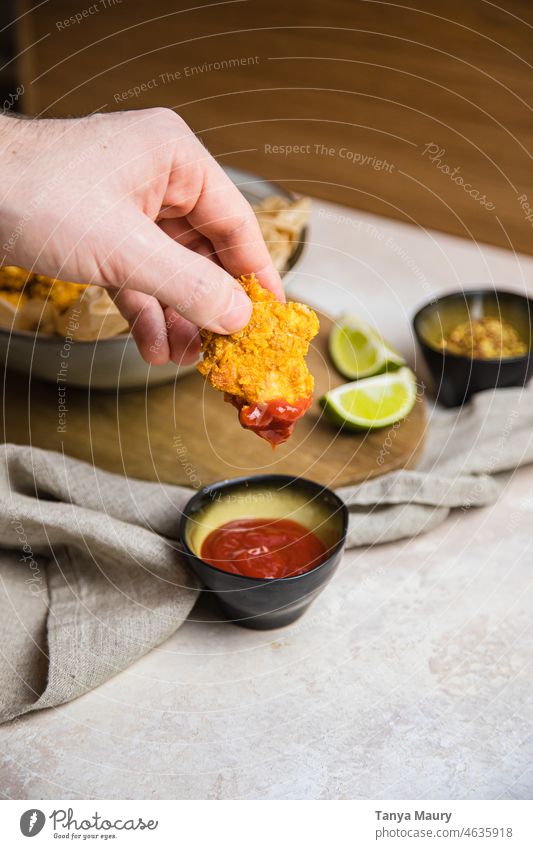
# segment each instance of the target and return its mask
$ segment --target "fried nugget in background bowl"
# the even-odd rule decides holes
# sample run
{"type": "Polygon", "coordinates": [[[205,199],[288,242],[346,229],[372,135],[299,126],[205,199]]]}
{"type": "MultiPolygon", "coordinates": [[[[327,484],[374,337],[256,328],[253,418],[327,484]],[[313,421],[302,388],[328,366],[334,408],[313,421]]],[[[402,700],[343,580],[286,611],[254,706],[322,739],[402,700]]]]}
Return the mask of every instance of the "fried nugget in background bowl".
{"type": "Polygon", "coordinates": [[[239,411],[239,420],[242,426],[252,430],[274,446],[286,441],[291,434],[298,419],[303,416],[311,404],[314,382],[305,361],[310,342],[319,331],[319,323],[316,314],[308,306],[294,302],[282,303],[270,292],[262,287],[255,274],[238,278],[253,304],[252,316],[246,327],[231,335],[220,335],[207,330],[201,330],[203,360],[196,367],[214,388],[225,393],[225,400],[233,404],[239,411]]]}

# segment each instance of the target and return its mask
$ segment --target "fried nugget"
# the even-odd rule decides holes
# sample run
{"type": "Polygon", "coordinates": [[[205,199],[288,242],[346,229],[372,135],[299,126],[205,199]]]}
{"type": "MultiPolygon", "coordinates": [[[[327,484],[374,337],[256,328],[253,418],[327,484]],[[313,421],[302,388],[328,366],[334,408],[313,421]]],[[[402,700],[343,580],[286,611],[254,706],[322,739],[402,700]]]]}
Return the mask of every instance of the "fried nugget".
{"type": "Polygon", "coordinates": [[[318,319],[313,310],[303,304],[291,302],[285,304],[277,300],[273,294],[261,286],[255,274],[238,278],[253,304],[252,317],[245,328],[231,335],[220,335],[207,330],[201,330],[203,358],[197,368],[214,388],[225,393],[225,398],[239,408],[239,418],[242,425],[253,430],[272,444],[285,441],[291,434],[296,420],[304,414],[311,402],[314,382],[305,362],[309,344],[319,329],[318,319]]]}

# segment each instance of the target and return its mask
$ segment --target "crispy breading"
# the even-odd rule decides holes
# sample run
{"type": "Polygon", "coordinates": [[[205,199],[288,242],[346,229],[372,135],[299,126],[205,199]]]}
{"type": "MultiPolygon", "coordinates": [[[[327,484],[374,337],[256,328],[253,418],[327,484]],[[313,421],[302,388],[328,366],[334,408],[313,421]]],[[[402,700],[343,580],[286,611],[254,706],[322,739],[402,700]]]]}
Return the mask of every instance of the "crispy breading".
{"type": "Polygon", "coordinates": [[[8,327],[13,330],[38,331],[43,334],[71,335],[77,341],[90,341],[112,337],[128,330],[128,324],[106,291],[100,287],[64,281],[33,273],[14,266],[0,267],[0,327],[8,327]]]}
{"type": "Polygon", "coordinates": [[[81,284],[59,280],[30,272],[16,266],[2,266],[0,270],[0,296],[8,300],[14,301],[14,293],[20,293],[23,289],[25,298],[38,298],[42,300],[48,300],[62,309],[70,307],[87,288],[87,284],[81,284]]]}
{"type": "Polygon", "coordinates": [[[255,274],[238,278],[253,303],[252,317],[244,329],[231,335],[220,335],[207,330],[201,330],[203,358],[197,368],[213,387],[249,404],[266,402],[281,399],[290,404],[311,396],[314,385],[313,377],[309,372],[304,358],[307,353],[310,342],[320,329],[317,315],[308,306],[293,302],[283,303],[277,300],[273,294],[261,286],[255,274]]]}

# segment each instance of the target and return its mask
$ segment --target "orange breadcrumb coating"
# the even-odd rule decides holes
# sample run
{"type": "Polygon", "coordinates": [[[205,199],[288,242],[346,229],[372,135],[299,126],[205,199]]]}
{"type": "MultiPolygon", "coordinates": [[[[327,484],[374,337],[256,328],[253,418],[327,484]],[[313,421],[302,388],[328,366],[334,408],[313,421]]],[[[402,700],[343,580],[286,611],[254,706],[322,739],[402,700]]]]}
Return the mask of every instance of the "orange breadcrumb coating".
{"type": "Polygon", "coordinates": [[[255,275],[242,276],[238,279],[253,303],[252,317],[245,328],[230,335],[222,335],[206,330],[201,330],[203,359],[196,367],[213,387],[249,404],[266,402],[280,398],[290,404],[312,395],[314,383],[304,359],[309,347],[309,343],[318,332],[319,324],[316,314],[307,306],[294,302],[282,303],[269,291],[262,287],[255,275]]]}
{"type": "Polygon", "coordinates": [[[67,309],[76,301],[87,287],[87,285],[63,281],[30,272],[15,266],[2,266],[0,270],[0,297],[14,304],[33,298],[38,298],[44,301],[48,300],[62,309],[67,309]]]}

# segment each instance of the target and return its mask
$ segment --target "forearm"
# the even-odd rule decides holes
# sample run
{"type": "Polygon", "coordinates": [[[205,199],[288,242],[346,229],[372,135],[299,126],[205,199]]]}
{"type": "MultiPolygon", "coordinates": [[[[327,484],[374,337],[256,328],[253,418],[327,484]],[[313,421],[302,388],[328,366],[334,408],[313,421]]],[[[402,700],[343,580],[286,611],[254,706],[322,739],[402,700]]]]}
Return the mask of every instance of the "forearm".
{"type": "Polygon", "coordinates": [[[0,116],[0,254],[3,264],[23,264],[32,259],[24,249],[23,233],[28,223],[39,210],[39,195],[38,178],[34,171],[39,151],[46,133],[46,125],[51,125],[49,120],[40,121],[11,116],[0,116]]]}
{"type": "MultiPolygon", "coordinates": [[[[34,269],[50,276],[89,282],[101,282],[90,277],[94,270],[93,263],[71,263],[68,259],[71,252],[73,238],[89,231],[91,209],[81,203],[89,181],[80,166],[88,147],[87,137],[96,133],[87,127],[87,119],[34,119],[0,115],[0,258],[3,264],[11,264],[34,269]]],[[[95,167],[86,169],[91,172],[91,179],[99,174],[95,167]]],[[[98,154],[95,143],[93,153],[98,154]]]]}

